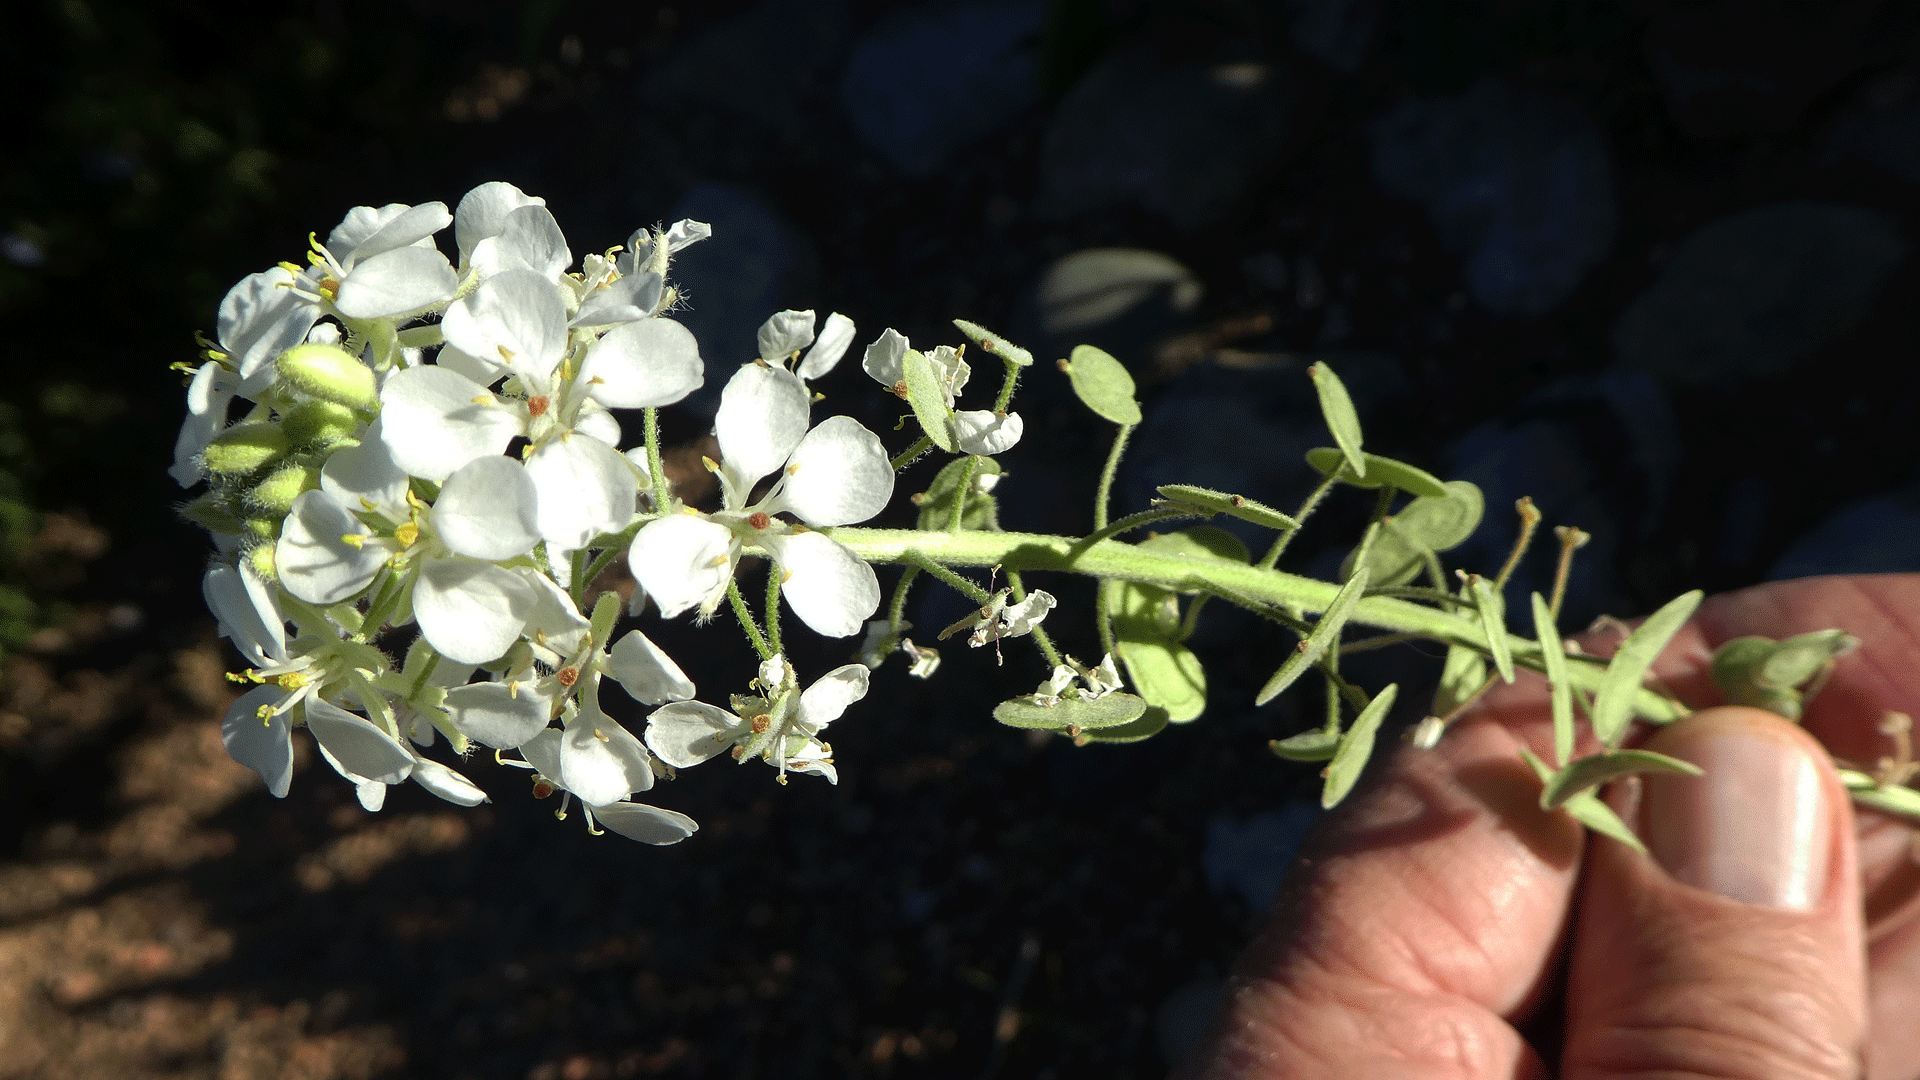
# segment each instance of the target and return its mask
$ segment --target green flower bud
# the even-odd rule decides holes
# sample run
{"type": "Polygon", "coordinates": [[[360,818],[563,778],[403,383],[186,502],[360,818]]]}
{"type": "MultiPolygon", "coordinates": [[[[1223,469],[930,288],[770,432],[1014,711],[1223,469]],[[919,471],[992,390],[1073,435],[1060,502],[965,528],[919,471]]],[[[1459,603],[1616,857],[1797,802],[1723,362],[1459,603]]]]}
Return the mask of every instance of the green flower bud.
{"type": "Polygon", "coordinates": [[[217,476],[243,475],[257,470],[284,456],[289,447],[286,435],[277,424],[265,420],[234,425],[212,440],[204,453],[207,470],[217,476]]]}
{"type": "Polygon", "coordinates": [[[353,436],[359,425],[359,417],[351,408],[332,401],[314,400],[296,406],[282,418],[282,428],[292,445],[330,447],[353,436]]]}
{"type": "Polygon", "coordinates": [[[248,492],[247,501],[252,508],[276,514],[276,520],[288,512],[299,495],[319,487],[320,469],[311,463],[303,460],[295,460],[282,465],[248,492]]]}
{"type": "Polygon", "coordinates": [[[282,378],[303,392],[317,399],[332,402],[365,412],[372,412],[378,405],[377,390],[373,371],[358,359],[337,346],[322,344],[302,344],[283,352],[276,362],[276,369],[282,378]]]}
{"type": "Polygon", "coordinates": [[[277,574],[276,549],[274,543],[262,543],[254,546],[246,553],[246,560],[250,566],[263,581],[270,583],[277,583],[277,574]]]}
{"type": "Polygon", "coordinates": [[[278,539],[284,520],[284,516],[260,515],[246,518],[243,523],[244,536],[249,539],[266,542],[270,544],[278,539]]]}
{"type": "Polygon", "coordinates": [[[208,492],[180,506],[177,511],[187,520],[211,532],[237,536],[242,530],[242,516],[221,493],[208,492]]]}

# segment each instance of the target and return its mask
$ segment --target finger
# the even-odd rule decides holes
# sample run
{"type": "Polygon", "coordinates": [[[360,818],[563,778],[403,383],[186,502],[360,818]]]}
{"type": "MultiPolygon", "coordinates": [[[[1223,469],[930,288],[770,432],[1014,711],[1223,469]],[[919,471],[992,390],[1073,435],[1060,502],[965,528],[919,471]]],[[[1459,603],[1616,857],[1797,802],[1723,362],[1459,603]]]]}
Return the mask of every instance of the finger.
{"type": "Polygon", "coordinates": [[[1544,1065],[1515,1028],[1541,1001],[1564,926],[1583,840],[1577,824],[1538,808],[1538,782],[1517,757],[1518,740],[1531,737],[1536,752],[1550,746],[1542,687],[1536,684],[1533,722],[1512,729],[1485,718],[1462,720],[1435,751],[1399,752],[1310,838],[1262,934],[1240,959],[1230,980],[1224,1013],[1206,1047],[1181,1075],[1214,1078],[1358,1076],[1388,1078],[1443,1077],[1455,1080],[1546,1076],[1544,1065]]]}
{"type": "Polygon", "coordinates": [[[1801,728],[1763,710],[1731,707],[1706,710],[1660,730],[1646,746],[1703,766],[1705,776],[1650,775],[1636,785],[1616,785],[1615,806],[1649,846],[1644,854],[1612,841],[1596,841],[1589,851],[1568,978],[1568,1024],[1564,1075],[1571,1078],[1637,1075],[1704,1076],[1766,1080],[1859,1077],[1868,1020],[1861,900],[1849,800],[1822,747],[1801,728]]]}

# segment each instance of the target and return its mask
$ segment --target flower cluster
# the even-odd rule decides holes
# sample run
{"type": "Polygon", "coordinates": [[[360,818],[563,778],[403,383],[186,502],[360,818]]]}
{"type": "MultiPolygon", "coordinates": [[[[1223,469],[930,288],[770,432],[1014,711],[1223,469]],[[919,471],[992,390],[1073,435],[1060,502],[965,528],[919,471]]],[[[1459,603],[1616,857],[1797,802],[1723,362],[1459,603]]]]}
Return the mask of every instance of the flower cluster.
{"type": "MultiPolygon", "coordinates": [[[[450,214],[444,203],[355,208],[305,259],[246,277],[222,301],[216,336],[192,371],[171,476],[183,486],[208,485],[182,512],[213,535],[217,550],[203,581],[208,606],[251,667],[234,678],[254,684],[225,716],[227,749],[283,797],[293,769],[292,729],[306,726],[324,758],[377,810],[389,785],[413,780],[446,800],[473,806],[487,795],[453,768],[424,755],[440,739],[458,756],[483,745],[536,772],[535,792],[581,803],[589,822],[651,844],[675,843],[698,828],[686,815],[633,801],[660,777],[733,747],[736,758],[761,757],[779,771],[836,776],[820,729],[866,692],[866,668],[843,666],[801,692],[793,668],[767,648],[754,695],[735,698],[732,714],[698,703],[683,669],[639,630],[615,631],[650,598],[664,617],[716,610],[745,555],[771,560],[780,592],[799,620],[824,636],[854,635],[880,602],[874,569],[819,529],[869,520],[892,499],[895,469],[878,436],[843,415],[811,425],[809,380],[826,373],[851,347],[855,325],[836,313],[816,330],[813,312],[779,312],[759,332],[759,354],[729,376],[715,421],[721,506],[704,514],[678,502],[663,472],[653,410],[680,401],[706,381],[695,336],[670,316],[680,299],[668,276],[674,255],[710,234],[698,221],[636,231],[623,246],[576,260],[547,205],[502,182],[471,190],[450,214]],[[601,707],[606,680],[655,711],[642,742],[601,707]],[[588,592],[601,570],[624,551],[639,585],[630,602],[588,592]],[[618,410],[645,409],[645,445],[624,449],[618,410]],[[383,631],[412,626],[418,635],[398,662],[384,649],[383,631]],[[443,252],[435,236],[452,225],[455,252],[443,252]]],[[[989,414],[976,426],[1010,445],[1019,418],[989,414]]],[[[892,331],[867,352],[869,371],[894,351],[892,331]]]]}

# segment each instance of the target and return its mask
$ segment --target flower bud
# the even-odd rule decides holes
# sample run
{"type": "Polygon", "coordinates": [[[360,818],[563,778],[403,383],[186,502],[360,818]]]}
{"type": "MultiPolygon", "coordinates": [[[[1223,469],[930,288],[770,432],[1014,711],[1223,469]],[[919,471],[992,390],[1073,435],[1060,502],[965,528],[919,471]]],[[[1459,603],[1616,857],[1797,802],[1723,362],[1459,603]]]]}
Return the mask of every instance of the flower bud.
{"type": "Polygon", "coordinates": [[[246,539],[260,541],[270,544],[278,539],[284,520],[284,516],[264,515],[257,515],[246,518],[243,522],[243,534],[246,539]]]}
{"type": "Polygon", "coordinates": [[[373,371],[354,356],[337,346],[313,343],[295,346],[280,355],[275,367],[282,378],[301,391],[315,398],[335,403],[365,412],[372,412],[378,405],[377,389],[373,371]]]}
{"type": "Polygon", "coordinates": [[[264,581],[270,583],[277,582],[276,546],[271,543],[264,543],[253,546],[246,555],[247,565],[264,581]]]}
{"type": "Polygon", "coordinates": [[[266,466],[284,455],[289,447],[287,437],[278,425],[267,421],[256,421],[236,425],[227,429],[211,441],[204,453],[207,470],[216,476],[245,475],[266,466]]]}
{"type": "Polygon", "coordinates": [[[319,488],[320,470],[309,461],[295,460],[281,465],[247,493],[247,502],[252,509],[273,513],[276,521],[290,511],[294,501],[301,493],[319,488]]]}
{"type": "Polygon", "coordinates": [[[282,427],[291,445],[329,447],[353,437],[359,425],[359,418],[351,408],[332,401],[312,400],[295,407],[282,418],[282,427]]]}
{"type": "Polygon", "coordinates": [[[242,530],[242,516],[221,493],[208,492],[180,506],[177,511],[189,521],[211,532],[229,535],[238,535],[242,530]]]}

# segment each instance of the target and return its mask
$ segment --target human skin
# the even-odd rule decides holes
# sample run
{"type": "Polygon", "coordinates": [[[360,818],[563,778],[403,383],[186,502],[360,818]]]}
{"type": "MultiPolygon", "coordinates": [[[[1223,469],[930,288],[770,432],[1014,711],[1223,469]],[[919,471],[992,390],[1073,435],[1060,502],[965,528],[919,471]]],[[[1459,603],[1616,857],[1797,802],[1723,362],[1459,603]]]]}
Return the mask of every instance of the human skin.
{"type": "MultiPolygon", "coordinates": [[[[1920,716],[1920,574],[1777,582],[1708,599],[1654,666],[1655,678],[1699,712],[1658,732],[1641,731],[1640,744],[1683,756],[1738,736],[1815,763],[1806,788],[1822,811],[1817,885],[1801,910],[1739,901],[1676,879],[1656,861],[1537,807],[1538,781],[1517,756],[1522,745],[1551,761],[1552,734],[1545,680],[1529,672],[1494,691],[1431,751],[1401,750],[1387,757],[1305,843],[1264,929],[1237,962],[1213,1033],[1177,1075],[1189,1080],[1318,1077],[1485,1079],[1609,1076],[1920,1079],[1920,835],[1905,822],[1850,805],[1814,739],[1840,757],[1871,763],[1892,750],[1878,726],[1889,710],[1920,716]],[[1835,626],[1862,641],[1836,668],[1799,727],[1759,710],[1724,708],[1708,668],[1714,646],[1744,634],[1781,638],[1835,626]]],[[[1642,795],[1667,779],[1615,783],[1607,799],[1646,838],[1658,815],[1640,818],[1642,795]]],[[[1593,634],[1586,647],[1605,655],[1619,635],[1593,634]]]]}

